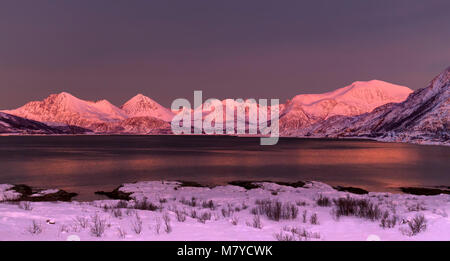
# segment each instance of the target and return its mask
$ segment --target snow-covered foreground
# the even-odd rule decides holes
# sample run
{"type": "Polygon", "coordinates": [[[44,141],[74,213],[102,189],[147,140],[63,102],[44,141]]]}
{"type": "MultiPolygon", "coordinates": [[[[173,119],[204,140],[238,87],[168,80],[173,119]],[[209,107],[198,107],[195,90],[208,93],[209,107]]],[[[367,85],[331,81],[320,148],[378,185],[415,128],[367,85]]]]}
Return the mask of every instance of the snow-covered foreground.
{"type": "Polygon", "coordinates": [[[178,182],[151,181],[124,185],[119,190],[132,193],[133,201],[103,200],[91,202],[7,202],[3,200],[16,198],[18,194],[10,190],[11,185],[0,185],[0,226],[0,240],[65,240],[69,239],[94,240],[222,240],[338,240],[450,240],[450,195],[444,194],[433,196],[417,196],[404,194],[374,193],[359,195],[337,191],[328,185],[317,182],[308,182],[302,187],[297,187],[267,183],[254,183],[260,187],[248,190],[242,187],[229,185],[211,188],[203,187],[187,187],[178,182]],[[363,214],[356,214],[364,217],[342,215],[351,199],[359,200],[358,206],[365,209],[363,214]],[[339,208],[333,199],[343,199],[339,208]],[[411,229],[410,224],[417,229],[414,233],[411,229]],[[421,214],[425,219],[423,223],[420,219],[421,214]]]}

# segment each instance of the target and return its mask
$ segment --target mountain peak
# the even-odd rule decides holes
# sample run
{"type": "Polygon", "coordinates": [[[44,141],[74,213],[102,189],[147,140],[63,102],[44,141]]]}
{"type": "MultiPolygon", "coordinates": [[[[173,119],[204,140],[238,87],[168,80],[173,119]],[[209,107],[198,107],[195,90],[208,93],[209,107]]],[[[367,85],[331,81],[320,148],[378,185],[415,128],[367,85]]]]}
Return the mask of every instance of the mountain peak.
{"type": "Polygon", "coordinates": [[[397,89],[408,90],[412,92],[412,90],[407,87],[400,85],[395,84],[380,80],[374,79],[373,80],[363,81],[356,81],[349,85],[345,87],[338,89],[339,90],[349,89],[356,88],[378,89],[387,89],[389,92],[393,89],[397,89]]]}
{"type": "Polygon", "coordinates": [[[87,101],[82,100],[67,92],[62,92],[57,94],[52,94],[46,98],[42,101],[39,103],[46,104],[52,104],[54,105],[58,104],[67,108],[70,107],[76,107],[83,106],[81,105],[87,101]]]}
{"type": "Polygon", "coordinates": [[[77,99],[78,101],[78,98],[71,94],[67,92],[61,92],[57,94],[53,94],[49,96],[49,98],[52,97],[56,97],[62,99],[77,99]]]}
{"type": "Polygon", "coordinates": [[[131,98],[129,101],[136,100],[151,100],[150,98],[140,93],[138,93],[138,94],[131,98]]]}
{"type": "Polygon", "coordinates": [[[414,91],[409,88],[404,86],[398,85],[383,81],[379,80],[371,80],[369,81],[359,81],[355,82],[348,86],[337,90],[337,91],[342,90],[340,93],[341,96],[348,95],[348,96],[355,95],[357,97],[361,95],[367,96],[380,95],[385,99],[393,98],[397,100],[404,100],[409,94],[414,91]]]}
{"type": "Polygon", "coordinates": [[[121,106],[122,109],[126,109],[127,107],[134,106],[144,107],[147,106],[154,106],[154,104],[158,104],[155,101],[148,97],[144,95],[139,93],[130,99],[121,106]]]}
{"type": "Polygon", "coordinates": [[[165,121],[171,121],[173,117],[173,113],[168,109],[159,104],[150,98],[140,93],[135,96],[122,105],[121,108],[128,116],[133,117],[145,117],[149,116],[154,117],[161,119],[165,121]]]}
{"type": "Polygon", "coordinates": [[[282,131],[287,133],[294,129],[301,128],[319,121],[327,119],[333,116],[352,116],[370,112],[374,109],[385,104],[403,102],[413,91],[406,87],[378,80],[371,80],[369,81],[356,81],[349,85],[327,93],[319,94],[307,94],[295,96],[291,101],[287,103],[281,115],[283,115],[280,124],[282,131]]]}
{"type": "Polygon", "coordinates": [[[62,92],[56,95],[60,96],[73,97],[75,97],[73,95],[67,92],[63,92],[65,91],[62,92]]]}
{"type": "Polygon", "coordinates": [[[319,94],[304,94],[295,96],[291,102],[304,105],[312,105],[319,102],[332,100],[355,103],[356,102],[360,102],[364,103],[370,101],[375,101],[383,102],[386,100],[390,100],[387,102],[397,102],[405,100],[408,95],[413,92],[412,90],[407,87],[386,82],[379,80],[372,80],[368,81],[356,81],[349,85],[330,92],[319,94]]]}
{"type": "Polygon", "coordinates": [[[37,121],[48,123],[61,123],[89,128],[96,124],[107,122],[122,120],[128,118],[123,111],[108,102],[109,101],[104,100],[97,102],[86,101],[78,98],[67,92],[62,92],[57,94],[53,94],[41,101],[30,102],[19,108],[14,110],[6,111],[9,113],[21,117],[37,121]]]}
{"type": "Polygon", "coordinates": [[[105,99],[102,99],[97,101],[94,103],[101,105],[114,106],[112,103],[105,99]]]}
{"type": "Polygon", "coordinates": [[[449,110],[450,104],[450,67],[449,67],[433,79],[431,83],[425,88],[417,90],[404,101],[400,103],[393,103],[375,108],[372,112],[351,117],[330,118],[315,125],[308,129],[300,131],[308,136],[345,137],[367,137],[390,141],[398,141],[418,143],[432,143],[449,144],[450,140],[450,135],[448,127],[448,123],[450,118],[449,110]]]}
{"type": "Polygon", "coordinates": [[[365,81],[357,81],[353,82],[350,86],[370,87],[382,85],[395,85],[393,84],[385,81],[374,79],[371,80],[365,81]]]}

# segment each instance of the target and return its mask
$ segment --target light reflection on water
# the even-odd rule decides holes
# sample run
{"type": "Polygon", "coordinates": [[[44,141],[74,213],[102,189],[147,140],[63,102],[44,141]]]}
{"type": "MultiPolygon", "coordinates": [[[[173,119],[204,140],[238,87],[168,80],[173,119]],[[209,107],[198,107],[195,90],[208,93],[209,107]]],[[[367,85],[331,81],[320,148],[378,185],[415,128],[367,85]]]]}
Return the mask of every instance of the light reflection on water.
{"type": "Polygon", "coordinates": [[[110,190],[123,183],[145,180],[189,180],[207,184],[223,184],[232,180],[272,180],[283,181],[318,180],[334,185],[343,185],[361,187],[373,191],[393,190],[400,186],[421,186],[450,185],[449,169],[450,147],[424,146],[355,140],[338,141],[326,140],[282,139],[277,146],[259,146],[259,138],[188,136],[73,136],[71,137],[0,137],[0,183],[21,183],[48,188],[56,187],[80,193],[79,200],[88,200],[96,198],[92,192],[99,190],[110,190]]]}

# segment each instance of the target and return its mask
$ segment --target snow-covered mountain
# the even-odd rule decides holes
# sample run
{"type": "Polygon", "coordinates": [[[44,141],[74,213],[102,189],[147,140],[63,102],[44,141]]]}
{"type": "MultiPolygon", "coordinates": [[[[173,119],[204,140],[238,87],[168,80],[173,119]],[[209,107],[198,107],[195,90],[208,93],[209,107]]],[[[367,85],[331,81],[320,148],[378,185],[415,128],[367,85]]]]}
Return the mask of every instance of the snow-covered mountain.
{"type": "Polygon", "coordinates": [[[168,109],[162,106],[150,98],[145,96],[141,94],[138,94],[125,103],[121,108],[125,112],[128,117],[151,117],[163,120],[163,121],[170,122],[175,114],[168,109]]]}
{"type": "Polygon", "coordinates": [[[450,67],[432,80],[427,87],[416,91],[412,94],[404,102],[387,104],[377,108],[372,112],[353,117],[344,117],[340,116],[332,117],[307,129],[300,131],[296,134],[301,135],[323,137],[375,137],[382,140],[421,143],[425,142],[432,143],[440,143],[449,144],[450,134],[449,130],[450,114],[450,67]]]}
{"type": "Polygon", "coordinates": [[[88,130],[74,126],[49,126],[40,122],[35,121],[0,112],[0,134],[82,134],[88,132],[88,130]]]}
{"type": "Polygon", "coordinates": [[[93,129],[92,126],[99,123],[119,121],[126,119],[127,115],[120,109],[105,100],[94,102],[82,100],[66,92],[64,92],[57,94],[53,94],[42,101],[32,101],[17,109],[8,111],[5,111],[6,113],[33,120],[51,124],[58,123],[79,126],[84,128],[93,129]]]}
{"type": "Polygon", "coordinates": [[[121,121],[100,123],[93,126],[97,133],[120,134],[139,134],[143,135],[148,134],[172,134],[171,129],[170,123],[160,119],[152,117],[141,117],[134,117],[126,119],[121,121]]]}
{"type": "MultiPolygon", "coordinates": [[[[380,81],[356,82],[346,87],[322,94],[311,94],[297,95],[285,104],[280,104],[280,132],[282,136],[348,137],[376,137],[380,139],[405,141],[422,140],[441,142],[448,142],[449,134],[448,128],[449,116],[449,68],[432,81],[428,87],[413,93],[409,88],[380,81]]],[[[51,95],[43,101],[33,101],[17,109],[4,112],[21,117],[15,121],[21,124],[45,133],[74,132],[75,125],[81,127],[78,131],[87,131],[84,128],[100,133],[153,134],[171,134],[170,123],[174,113],[146,96],[138,94],[119,108],[105,100],[94,102],[79,99],[70,94],[64,92],[51,95]],[[33,120],[29,122],[22,118],[33,120]]],[[[238,117],[235,122],[248,122],[250,117],[257,117],[259,110],[265,118],[270,118],[269,108],[253,104],[238,103],[234,100],[222,100],[221,105],[230,104],[236,108],[233,113],[227,112],[223,106],[224,130],[227,124],[224,117],[234,118],[240,110],[246,117],[238,117]]],[[[218,111],[196,109],[191,111],[192,115],[200,113],[203,119],[211,119],[218,111]]],[[[12,129],[10,114],[7,121],[0,122],[0,130],[12,129]]]]}
{"type": "Polygon", "coordinates": [[[320,94],[305,94],[296,96],[285,104],[284,109],[281,113],[280,126],[280,132],[285,135],[291,135],[313,124],[337,115],[351,116],[358,115],[369,112],[377,107],[388,103],[404,101],[413,90],[406,87],[393,84],[377,80],[372,80],[367,82],[359,81],[355,82],[350,85],[331,92],[320,94]]]}
{"type": "MultiPolygon", "coordinates": [[[[260,116],[267,121],[270,116],[270,106],[260,106],[257,102],[253,103],[248,100],[242,101],[244,102],[239,102],[233,99],[224,99],[217,105],[222,107],[221,111],[223,115],[220,115],[220,108],[218,111],[215,104],[209,104],[204,103],[203,107],[196,108],[193,113],[193,115],[201,115],[202,119],[212,121],[212,119],[223,119],[221,121],[224,131],[228,125],[234,125],[234,129],[236,130],[238,122],[239,123],[250,125],[256,128],[258,124],[258,117],[260,116]]],[[[270,103],[270,99],[268,102],[270,103]]],[[[247,128],[248,131],[248,125],[247,128]]]]}
{"type": "Polygon", "coordinates": [[[102,100],[95,102],[82,100],[66,92],[57,94],[53,94],[42,101],[32,101],[17,109],[3,112],[32,120],[42,122],[48,125],[63,127],[61,126],[71,125],[89,129],[95,132],[108,133],[120,133],[122,131],[128,133],[148,133],[152,127],[167,127],[163,122],[170,121],[173,114],[171,111],[163,107],[149,98],[142,95],[137,95],[121,107],[120,109],[106,100],[102,100]]]}
{"type": "MultiPolygon", "coordinates": [[[[413,91],[406,87],[377,80],[367,81],[368,82],[357,81],[348,86],[338,89],[334,91],[321,94],[306,94],[298,95],[284,104],[280,104],[279,108],[280,122],[280,134],[287,136],[297,133],[298,131],[316,123],[337,115],[353,116],[372,111],[374,109],[379,106],[387,103],[404,101],[413,91]]],[[[241,103],[231,99],[221,100],[223,117],[223,124],[224,128],[230,120],[225,119],[232,119],[236,116],[235,123],[242,122],[248,124],[250,118],[258,119],[259,115],[266,119],[271,119],[270,106],[266,107],[262,107],[257,104],[245,102],[241,103]],[[234,106],[234,111],[228,112],[225,108],[229,106],[234,106]]],[[[216,118],[218,111],[213,109],[208,110],[203,103],[203,108],[199,107],[194,110],[194,114],[199,115],[204,119],[216,118]]]]}

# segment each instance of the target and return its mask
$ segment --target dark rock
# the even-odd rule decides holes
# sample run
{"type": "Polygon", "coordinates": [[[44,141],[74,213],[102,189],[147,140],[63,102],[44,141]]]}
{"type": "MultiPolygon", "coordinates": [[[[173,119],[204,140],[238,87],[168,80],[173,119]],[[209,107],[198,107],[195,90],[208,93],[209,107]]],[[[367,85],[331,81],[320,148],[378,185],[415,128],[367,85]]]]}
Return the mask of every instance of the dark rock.
{"type": "Polygon", "coordinates": [[[31,196],[26,197],[23,199],[21,200],[28,201],[38,202],[47,201],[67,201],[65,202],[71,201],[72,198],[78,195],[77,193],[70,193],[63,190],[59,190],[58,192],[54,193],[47,194],[40,196],[35,196],[31,197],[31,196]]]}
{"type": "Polygon", "coordinates": [[[276,184],[285,186],[289,186],[295,188],[304,187],[304,186],[306,183],[302,181],[299,181],[291,183],[289,182],[273,182],[276,184]]]}
{"type": "Polygon", "coordinates": [[[434,188],[429,188],[411,187],[400,187],[400,190],[404,193],[416,195],[433,195],[446,194],[450,194],[450,190],[445,190],[434,188]]]}
{"type": "Polygon", "coordinates": [[[228,183],[228,184],[242,187],[248,190],[252,189],[261,188],[261,186],[254,183],[259,183],[264,182],[269,183],[273,183],[284,186],[289,186],[294,188],[303,187],[306,183],[302,181],[292,182],[277,182],[265,180],[261,181],[232,181],[228,183]]]}
{"type": "Polygon", "coordinates": [[[239,186],[244,188],[248,190],[259,188],[261,187],[261,186],[257,184],[253,184],[257,181],[230,181],[232,182],[228,182],[228,184],[236,186],[239,186]]]}
{"type": "Polygon", "coordinates": [[[118,187],[110,192],[103,191],[99,191],[95,192],[95,194],[108,196],[108,198],[122,200],[127,200],[127,201],[132,199],[133,198],[129,196],[133,193],[130,193],[124,192],[119,189],[123,187],[123,185],[121,185],[118,187]]]}
{"type": "Polygon", "coordinates": [[[10,190],[13,190],[19,193],[23,196],[29,196],[33,194],[32,188],[30,186],[23,184],[16,184],[18,185],[14,185],[10,190]]]}
{"type": "Polygon", "coordinates": [[[179,187],[207,187],[209,186],[203,185],[201,184],[196,182],[190,181],[176,181],[182,184],[179,185],[179,187]]]}
{"type": "Polygon", "coordinates": [[[363,189],[354,187],[348,187],[338,186],[333,187],[333,188],[339,191],[349,192],[350,193],[363,195],[364,194],[368,194],[369,192],[363,189]]]}
{"type": "Polygon", "coordinates": [[[40,192],[43,189],[34,189],[31,187],[27,185],[23,184],[18,184],[13,186],[10,190],[13,190],[22,195],[17,199],[14,200],[17,201],[30,201],[34,202],[47,201],[71,201],[72,198],[78,195],[77,193],[70,193],[63,190],[59,190],[55,193],[51,193],[43,195],[33,196],[32,195],[40,192]]]}

